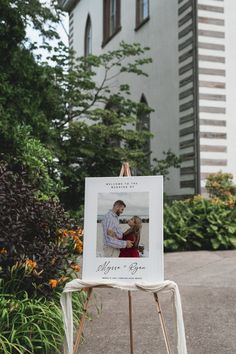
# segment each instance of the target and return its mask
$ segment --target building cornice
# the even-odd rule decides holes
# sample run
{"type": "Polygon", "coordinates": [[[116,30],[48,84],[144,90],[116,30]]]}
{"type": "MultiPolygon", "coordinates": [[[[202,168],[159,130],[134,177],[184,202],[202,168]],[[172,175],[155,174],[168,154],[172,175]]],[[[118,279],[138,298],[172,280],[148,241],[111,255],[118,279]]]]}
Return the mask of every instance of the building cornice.
{"type": "Polygon", "coordinates": [[[61,9],[68,12],[72,12],[71,11],[76,5],[80,0],[58,0],[58,3],[61,9]]]}

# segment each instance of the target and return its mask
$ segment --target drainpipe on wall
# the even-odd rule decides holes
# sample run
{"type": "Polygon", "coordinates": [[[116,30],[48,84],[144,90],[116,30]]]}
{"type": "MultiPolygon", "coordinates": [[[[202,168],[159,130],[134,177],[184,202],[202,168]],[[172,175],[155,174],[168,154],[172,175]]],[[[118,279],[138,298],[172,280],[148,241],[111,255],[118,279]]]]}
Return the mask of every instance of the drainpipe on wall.
{"type": "Polygon", "coordinates": [[[193,30],[194,50],[193,54],[194,86],[194,137],[195,141],[194,146],[195,151],[194,158],[194,166],[195,188],[195,194],[201,194],[201,190],[200,159],[200,137],[199,130],[200,132],[199,123],[199,87],[198,56],[198,0],[192,0],[193,4],[192,3],[193,13],[193,30]]]}

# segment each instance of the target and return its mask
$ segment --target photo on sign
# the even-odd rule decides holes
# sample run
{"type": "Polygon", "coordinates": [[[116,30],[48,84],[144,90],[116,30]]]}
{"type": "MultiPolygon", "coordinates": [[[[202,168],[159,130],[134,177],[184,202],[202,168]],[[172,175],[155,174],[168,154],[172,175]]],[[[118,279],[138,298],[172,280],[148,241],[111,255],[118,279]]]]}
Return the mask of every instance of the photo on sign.
{"type": "Polygon", "coordinates": [[[97,228],[96,251],[97,257],[133,257],[131,258],[145,257],[149,256],[149,192],[118,192],[116,193],[98,193],[97,214],[97,228]]]}

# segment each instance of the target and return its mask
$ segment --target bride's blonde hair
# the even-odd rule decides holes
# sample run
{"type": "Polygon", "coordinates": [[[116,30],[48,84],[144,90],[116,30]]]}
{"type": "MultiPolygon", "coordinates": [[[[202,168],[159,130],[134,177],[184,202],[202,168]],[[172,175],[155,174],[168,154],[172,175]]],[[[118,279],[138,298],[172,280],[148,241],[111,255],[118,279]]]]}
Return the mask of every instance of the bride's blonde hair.
{"type": "Polygon", "coordinates": [[[137,216],[133,216],[132,218],[134,221],[134,223],[135,225],[131,227],[123,233],[125,234],[123,235],[127,235],[131,233],[135,233],[136,237],[136,240],[133,246],[135,248],[137,248],[139,244],[140,240],[140,231],[142,227],[142,222],[141,218],[137,216]]]}
{"type": "Polygon", "coordinates": [[[141,218],[137,216],[133,216],[132,219],[133,219],[135,224],[132,228],[135,233],[140,232],[140,231],[142,227],[142,222],[141,218]]]}

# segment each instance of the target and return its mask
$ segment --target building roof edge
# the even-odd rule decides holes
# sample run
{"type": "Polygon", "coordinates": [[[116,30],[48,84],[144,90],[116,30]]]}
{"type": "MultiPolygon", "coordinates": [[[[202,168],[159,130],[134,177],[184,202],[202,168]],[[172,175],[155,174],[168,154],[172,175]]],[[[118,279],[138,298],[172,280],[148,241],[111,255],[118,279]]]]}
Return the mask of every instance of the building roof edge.
{"type": "Polygon", "coordinates": [[[71,12],[71,11],[76,5],[80,0],[58,0],[58,3],[61,9],[67,12],[71,12]]]}

